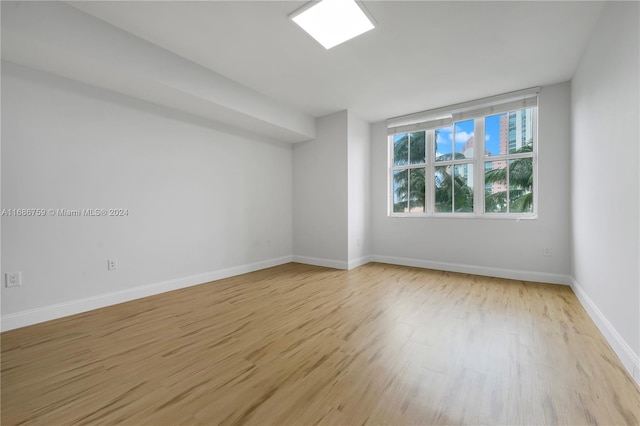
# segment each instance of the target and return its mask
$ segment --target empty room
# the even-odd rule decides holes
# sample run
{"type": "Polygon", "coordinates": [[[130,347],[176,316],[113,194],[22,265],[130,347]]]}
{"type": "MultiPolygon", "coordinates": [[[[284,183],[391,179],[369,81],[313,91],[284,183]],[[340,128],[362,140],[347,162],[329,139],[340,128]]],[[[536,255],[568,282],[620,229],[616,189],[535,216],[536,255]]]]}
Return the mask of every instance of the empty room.
{"type": "Polygon", "coordinates": [[[187,425],[640,425],[640,1],[276,1],[1,1],[1,369],[0,418],[2,425],[187,425]]]}

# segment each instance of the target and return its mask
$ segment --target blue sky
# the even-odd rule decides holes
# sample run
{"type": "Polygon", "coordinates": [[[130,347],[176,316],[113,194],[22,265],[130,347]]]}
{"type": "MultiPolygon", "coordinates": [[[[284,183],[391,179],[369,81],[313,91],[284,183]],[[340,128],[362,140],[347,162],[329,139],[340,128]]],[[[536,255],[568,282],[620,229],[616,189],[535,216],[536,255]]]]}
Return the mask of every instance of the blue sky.
{"type": "Polygon", "coordinates": [[[505,114],[501,114],[497,115],[486,117],[485,122],[485,150],[490,151],[491,155],[495,155],[499,154],[500,148],[500,116],[505,114]]]}
{"type": "Polygon", "coordinates": [[[474,136],[474,121],[471,120],[464,121],[455,123],[452,127],[443,128],[439,129],[437,144],[437,151],[438,155],[448,154],[452,152],[453,127],[455,126],[455,148],[456,152],[460,152],[470,137],[474,136]]]}
{"type": "MultiPolygon", "coordinates": [[[[485,149],[490,151],[491,155],[498,155],[500,150],[500,116],[504,114],[493,115],[485,118],[485,149]]],[[[474,120],[468,120],[455,123],[455,148],[457,152],[460,152],[469,138],[474,135],[474,120]]],[[[453,126],[439,129],[437,144],[437,151],[439,155],[451,153],[451,147],[453,135],[453,126]]]]}

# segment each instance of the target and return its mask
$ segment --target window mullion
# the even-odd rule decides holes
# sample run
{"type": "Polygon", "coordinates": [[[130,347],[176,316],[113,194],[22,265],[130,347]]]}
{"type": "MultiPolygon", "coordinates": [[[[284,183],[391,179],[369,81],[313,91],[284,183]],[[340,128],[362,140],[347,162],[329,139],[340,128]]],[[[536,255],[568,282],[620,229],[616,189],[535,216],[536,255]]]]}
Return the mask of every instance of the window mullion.
{"type": "Polygon", "coordinates": [[[479,118],[475,120],[474,133],[478,142],[476,149],[474,151],[474,182],[473,186],[474,196],[474,214],[478,215],[484,213],[484,191],[485,186],[484,181],[484,164],[485,142],[485,127],[484,118],[479,118]]]}
{"type": "Polygon", "coordinates": [[[510,208],[510,160],[508,156],[506,160],[505,159],[506,165],[506,213],[511,213],[510,208]]]}
{"type": "Polygon", "coordinates": [[[400,167],[394,165],[395,160],[394,155],[395,154],[394,150],[393,135],[390,135],[389,138],[388,159],[389,157],[389,172],[388,197],[388,209],[390,214],[394,214],[394,200],[395,196],[394,179],[394,171],[400,169],[400,167]]]}
{"type": "Polygon", "coordinates": [[[425,213],[430,214],[434,213],[434,204],[435,200],[434,187],[434,171],[435,149],[435,129],[431,129],[426,132],[425,139],[425,157],[426,162],[425,167],[425,213]]]}
{"type": "Polygon", "coordinates": [[[407,213],[410,213],[410,209],[411,191],[411,168],[407,168],[406,170],[407,176],[407,202],[406,206],[407,210],[407,213]]]}
{"type": "Polygon", "coordinates": [[[532,213],[537,215],[538,211],[538,165],[537,167],[538,161],[538,109],[533,107],[532,112],[532,123],[533,157],[532,162],[533,184],[533,200],[532,213]]]}
{"type": "Polygon", "coordinates": [[[529,158],[534,157],[533,152],[522,152],[524,153],[511,154],[507,154],[495,156],[490,157],[491,161],[499,161],[509,159],[529,158]]]}
{"type": "MultiPolygon", "coordinates": [[[[455,183],[456,185],[455,179],[456,165],[452,163],[450,166],[451,168],[451,192],[452,190],[451,197],[451,204],[452,204],[450,213],[455,213],[455,183]]],[[[454,149],[454,156],[455,154],[455,141],[453,145],[454,149]]],[[[455,133],[454,135],[454,142],[455,140],[455,133]]]]}

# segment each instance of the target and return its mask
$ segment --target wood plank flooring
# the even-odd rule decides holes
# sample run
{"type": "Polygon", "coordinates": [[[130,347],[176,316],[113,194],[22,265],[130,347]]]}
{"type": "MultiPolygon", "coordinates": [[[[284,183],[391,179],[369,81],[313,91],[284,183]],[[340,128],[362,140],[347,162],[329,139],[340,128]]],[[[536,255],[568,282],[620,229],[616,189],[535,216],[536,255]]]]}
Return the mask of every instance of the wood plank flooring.
{"type": "Polygon", "coordinates": [[[637,425],[640,421],[640,392],[568,287],[529,283],[372,263],[348,272],[291,264],[159,295],[3,333],[1,369],[2,425],[35,424],[57,425],[78,424],[171,425],[177,424],[340,425],[383,424],[504,424],[637,425]]]}

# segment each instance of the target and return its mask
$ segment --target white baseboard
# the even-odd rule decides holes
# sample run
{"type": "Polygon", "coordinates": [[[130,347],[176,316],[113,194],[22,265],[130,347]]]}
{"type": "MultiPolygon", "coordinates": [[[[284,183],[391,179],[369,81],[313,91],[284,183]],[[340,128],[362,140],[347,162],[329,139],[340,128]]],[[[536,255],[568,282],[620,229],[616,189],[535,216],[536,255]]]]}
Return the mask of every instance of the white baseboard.
{"type": "Polygon", "coordinates": [[[571,285],[571,278],[569,275],[548,273],[520,270],[505,269],[472,265],[433,261],[418,259],[406,258],[378,255],[369,256],[371,262],[375,262],[415,267],[463,273],[524,281],[530,281],[554,284],[571,285]]]}
{"type": "Polygon", "coordinates": [[[635,382],[640,386],[640,356],[636,354],[599,309],[593,301],[575,279],[572,279],[571,287],[582,305],[603,335],[635,382]]]}
{"type": "Polygon", "coordinates": [[[333,259],[319,258],[315,257],[292,255],[292,261],[294,262],[312,265],[338,269],[348,270],[349,266],[348,262],[333,259]]]}
{"type": "Polygon", "coordinates": [[[353,269],[371,262],[371,256],[364,256],[357,259],[351,260],[348,263],[348,270],[352,270],[353,269]]]}
{"type": "Polygon", "coordinates": [[[325,267],[337,269],[347,270],[351,270],[353,269],[371,262],[371,256],[364,256],[347,262],[338,260],[294,255],[293,258],[293,262],[325,267]]]}
{"type": "Polygon", "coordinates": [[[257,262],[179,278],[119,291],[70,301],[6,315],[2,315],[0,330],[6,331],[100,308],[178,289],[205,283],[292,262],[292,255],[257,262]]]}

